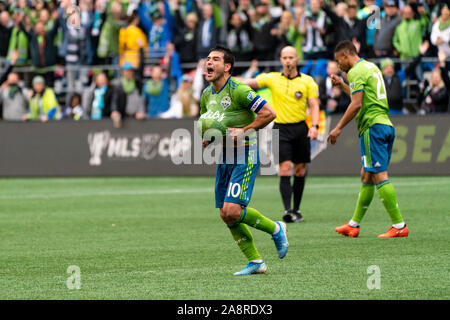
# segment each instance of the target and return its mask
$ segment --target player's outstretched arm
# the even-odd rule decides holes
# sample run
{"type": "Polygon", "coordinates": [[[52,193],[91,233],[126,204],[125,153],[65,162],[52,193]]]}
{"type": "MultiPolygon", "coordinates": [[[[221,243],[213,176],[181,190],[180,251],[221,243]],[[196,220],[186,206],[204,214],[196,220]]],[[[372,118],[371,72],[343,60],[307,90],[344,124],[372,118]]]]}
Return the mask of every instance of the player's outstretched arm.
{"type": "Polygon", "coordinates": [[[233,77],[237,80],[249,86],[254,90],[259,90],[260,88],[255,78],[249,78],[251,79],[239,77],[233,77]]]}
{"type": "Polygon", "coordinates": [[[359,91],[351,96],[352,100],[343,116],[339,122],[336,126],[330,133],[327,138],[327,141],[334,145],[337,141],[337,139],[340,134],[342,130],[356,115],[359,111],[362,106],[362,102],[364,91],[359,91]]]}

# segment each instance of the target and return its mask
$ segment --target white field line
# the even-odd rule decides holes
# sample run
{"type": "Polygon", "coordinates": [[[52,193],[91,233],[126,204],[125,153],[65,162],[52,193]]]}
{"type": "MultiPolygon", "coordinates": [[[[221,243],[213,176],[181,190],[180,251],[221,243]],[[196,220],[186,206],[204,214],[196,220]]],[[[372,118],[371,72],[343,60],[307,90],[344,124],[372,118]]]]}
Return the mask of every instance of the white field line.
{"type": "MultiPolygon", "coordinates": [[[[81,192],[71,192],[59,193],[52,190],[48,193],[8,194],[0,194],[0,200],[12,200],[17,199],[21,200],[34,199],[46,199],[61,198],[84,197],[121,196],[135,196],[158,195],[167,195],[205,193],[210,193],[214,192],[214,187],[202,188],[193,188],[186,185],[186,188],[170,189],[153,189],[131,190],[121,190],[99,191],[94,190],[81,192]]],[[[306,190],[309,190],[323,192],[323,189],[332,188],[337,188],[329,193],[347,193],[349,188],[358,188],[361,183],[331,184],[320,184],[306,183],[306,190]]],[[[450,180],[448,181],[400,182],[394,182],[394,187],[411,187],[448,185],[449,189],[439,189],[438,191],[443,193],[450,192],[450,180]]],[[[255,191],[271,190],[278,189],[278,184],[270,184],[272,185],[255,186],[255,191]]]]}

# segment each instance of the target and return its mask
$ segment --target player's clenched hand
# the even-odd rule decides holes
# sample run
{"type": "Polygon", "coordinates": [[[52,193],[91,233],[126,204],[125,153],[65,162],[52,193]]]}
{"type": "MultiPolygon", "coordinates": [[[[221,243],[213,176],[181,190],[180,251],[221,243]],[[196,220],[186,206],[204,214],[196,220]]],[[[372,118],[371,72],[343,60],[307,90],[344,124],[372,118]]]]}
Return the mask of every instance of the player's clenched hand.
{"type": "Polygon", "coordinates": [[[342,130],[338,128],[334,128],[329,134],[327,138],[327,142],[330,142],[333,146],[337,141],[337,139],[339,135],[340,135],[342,130]]]}
{"type": "Polygon", "coordinates": [[[332,83],[332,85],[337,87],[341,87],[341,85],[343,82],[342,78],[340,76],[333,74],[330,76],[332,83]]]}
{"type": "Polygon", "coordinates": [[[233,140],[236,141],[238,140],[245,135],[244,129],[242,128],[227,128],[229,133],[227,134],[235,139],[233,140]]]}

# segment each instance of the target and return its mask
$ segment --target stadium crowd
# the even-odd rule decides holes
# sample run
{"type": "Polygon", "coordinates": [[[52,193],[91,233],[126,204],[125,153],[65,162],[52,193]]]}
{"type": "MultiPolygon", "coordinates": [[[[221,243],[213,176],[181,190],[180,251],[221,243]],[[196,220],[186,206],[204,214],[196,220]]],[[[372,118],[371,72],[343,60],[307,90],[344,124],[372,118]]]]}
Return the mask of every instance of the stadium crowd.
{"type": "Polygon", "coordinates": [[[202,75],[203,62],[210,48],[217,44],[228,46],[241,64],[236,67],[235,74],[251,78],[262,72],[280,70],[278,61],[281,48],[288,44],[295,47],[301,59],[301,71],[314,77],[319,85],[321,108],[328,114],[344,112],[350,99],[331,83],[330,75],[341,73],[333,59],[333,48],[340,40],[351,40],[359,50],[359,55],[379,63],[384,76],[391,114],[405,114],[406,91],[412,88],[416,92],[414,107],[408,111],[424,114],[448,111],[450,82],[446,61],[450,54],[450,11],[446,1],[428,0],[214,0],[155,0],[151,1],[129,0],[0,0],[0,59],[4,59],[0,82],[1,119],[8,120],[93,119],[110,118],[119,123],[125,117],[144,118],[177,118],[198,116],[200,95],[206,84],[202,75]],[[408,83],[417,83],[409,88],[408,83]]]}

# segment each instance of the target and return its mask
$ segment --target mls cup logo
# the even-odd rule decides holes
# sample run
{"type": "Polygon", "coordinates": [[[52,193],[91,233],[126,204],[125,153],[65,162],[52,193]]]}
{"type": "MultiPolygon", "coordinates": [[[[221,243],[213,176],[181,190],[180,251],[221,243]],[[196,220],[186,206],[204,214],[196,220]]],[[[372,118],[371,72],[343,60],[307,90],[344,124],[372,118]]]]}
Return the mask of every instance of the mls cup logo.
{"type": "Polygon", "coordinates": [[[75,1],[73,0],[72,1],[68,1],[68,5],[66,7],[65,12],[67,19],[67,25],[69,28],[80,29],[81,27],[81,15],[79,7],[75,5],[75,1]]]}
{"type": "Polygon", "coordinates": [[[91,133],[88,136],[88,140],[91,158],[90,157],[89,164],[92,166],[97,166],[101,165],[102,162],[101,157],[103,152],[106,148],[108,145],[110,137],[110,135],[109,131],[105,131],[101,132],[91,133]]]}

